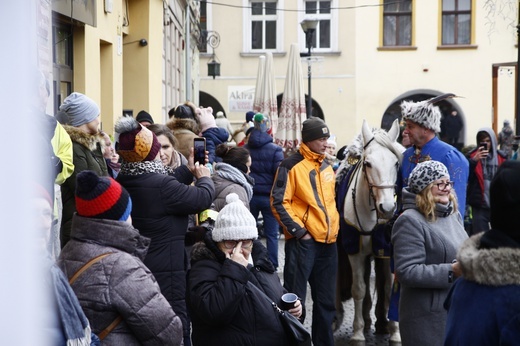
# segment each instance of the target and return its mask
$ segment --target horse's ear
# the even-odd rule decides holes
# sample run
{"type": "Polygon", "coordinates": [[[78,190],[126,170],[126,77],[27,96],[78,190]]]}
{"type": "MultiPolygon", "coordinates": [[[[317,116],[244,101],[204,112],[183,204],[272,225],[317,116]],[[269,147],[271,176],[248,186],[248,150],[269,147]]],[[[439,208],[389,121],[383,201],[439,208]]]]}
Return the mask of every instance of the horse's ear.
{"type": "Polygon", "coordinates": [[[364,118],[362,126],[362,134],[364,142],[364,145],[366,145],[374,136],[366,120],[364,118]]]}
{"type": "Polygon", "coordinates": [[[388,130],[388,135],[391,140],[395,142],[399,136],[400,131],[399,120],[397,119],[395,119],[389,131],[388,130]]]}

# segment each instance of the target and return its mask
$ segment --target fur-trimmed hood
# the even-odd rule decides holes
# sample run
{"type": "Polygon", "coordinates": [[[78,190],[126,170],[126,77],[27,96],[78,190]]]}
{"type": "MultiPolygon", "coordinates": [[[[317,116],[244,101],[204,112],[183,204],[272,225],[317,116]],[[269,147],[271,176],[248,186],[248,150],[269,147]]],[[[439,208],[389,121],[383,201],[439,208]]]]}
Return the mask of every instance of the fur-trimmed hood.
{"type": "Polygon", "coordinates": [[[166,125],[167,126],[173,131],[180,130],[188,130],[196,134],[200,133],[200,126],[195,120],[187,118],[173,118],[167,122],[166,125]]]}
{"type": "Polygon", "coordinates": [[[102,152],[105,146],[105,142],[102,134],[100,133],[94,134],[90,134],[83,131],[75,127],[68,125],[63,125],[63,127],[69,135],[71,139],[71,141],[79,144],[85,147],[91,151],[96,150],[98,142],[101,147],[102,152]]]}
{"type": "Polygon", "coordinates": [[[514,248],[502,247],[490,249],[480,248],[480,241],[484,233],[479,233],[466,240],[459,250],[457,257],[462,269],[464,278],[484,285],[499,286],[503,286],[512,284],[516,285],[520,285],[520,271],[518,264],[520,261],[520,248],[514,248]]]}

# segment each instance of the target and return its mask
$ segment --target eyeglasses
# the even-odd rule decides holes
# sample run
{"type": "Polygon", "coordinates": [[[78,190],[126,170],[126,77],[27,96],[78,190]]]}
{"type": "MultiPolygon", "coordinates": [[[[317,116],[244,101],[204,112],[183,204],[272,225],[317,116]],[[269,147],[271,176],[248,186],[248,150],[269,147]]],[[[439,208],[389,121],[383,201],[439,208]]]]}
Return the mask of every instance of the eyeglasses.
{"type": "Polygon", "coordinates": [[[242,247],[247,249],[251,248],[253,244],[253,240],[247,239],[249,240],[239,240],[239,241],[233,240],[224,240],[223,243],[225,248],[227,249],[231,249],[235,248],[240,241],[241,241],[242,243],[242,247]]]}
{"type": "Polygon", "coordinates": [[[454,186],[454,182],[453,181],[449,181],[447,182],[443,182],[435,184],[433,184],[437,186],[439,190],[444,190],[449,187],[453,187],[454,186]]]}

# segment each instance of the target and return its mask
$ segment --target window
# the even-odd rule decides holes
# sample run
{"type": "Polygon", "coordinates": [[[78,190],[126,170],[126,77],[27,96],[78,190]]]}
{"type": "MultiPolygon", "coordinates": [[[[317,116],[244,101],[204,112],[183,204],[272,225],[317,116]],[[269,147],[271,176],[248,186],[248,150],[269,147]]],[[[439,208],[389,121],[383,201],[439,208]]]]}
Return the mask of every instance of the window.
{"type": "Polygon", "coordinates": [[[251,6],[251,50],[262,50],[277,49],[277,21],[278,17],[277,12],[277,2],[269,1],[252,1],[251,6]]]}
{"type": "Polygon", "coordinates": [[[53,92],[54,98],[53,102],[54,106],[54,110],[58,110],[63,100],[72,93],[73,69],[73,55],[73,30],[71,24],[66,24],[54,17],[53,22],[53,92]]]}
{"type": "Polygon", "coordinates": [[[316,29],[316,32],[312,39],[312,47],[319,49],[331,49],[331,24],[332,20],[331,7],[331,1],[305,1],[305,19],[318,19],[319,23],[316,29]]]}
{"type": "Polygon", "coordinates": [[[472,8],[471,4],[471,0],[442,0],[442,45],[466,45],[471,43],[471,12],[472,8]]]}
{"type": "Polygon", "coordinates": [[[384,0],[383,15],[383,46],[411,46],[412,42],[412,0],[403,0],[399,1],[391,0],[384,0]]]}

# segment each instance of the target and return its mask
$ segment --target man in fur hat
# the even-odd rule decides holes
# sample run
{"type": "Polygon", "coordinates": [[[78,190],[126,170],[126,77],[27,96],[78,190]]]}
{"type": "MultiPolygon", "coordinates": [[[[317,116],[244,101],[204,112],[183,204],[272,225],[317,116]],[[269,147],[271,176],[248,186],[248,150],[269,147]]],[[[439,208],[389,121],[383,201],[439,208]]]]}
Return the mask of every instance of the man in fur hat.
{"type": "MultiPolygon", "coordinates": [[[[397,190],[400,195],[402,188],[408,186],[408,177],[415,166],[420,162],[434,160],[442,162],[448,169],[451,178],[454,183],[454,188],[457,195],[461,216],[464,217],[466,201],[466,189],[469,172],[469,163],[462,153],[458,151],[455,147],[440,140],[436,134],[440,132],[441,113],[438,107],[433,104],[445,95],[442,95],[433,99],[417,102],[407,101],[403,101],[401,105],[402,116],[406,126],[403,135],[408,136],[412,146],[407,149],[404,153],[402,163],[399,172],[397,186],[397,190]]],[[[447,98],[454,94],[445,94],[447,98]]]]}

